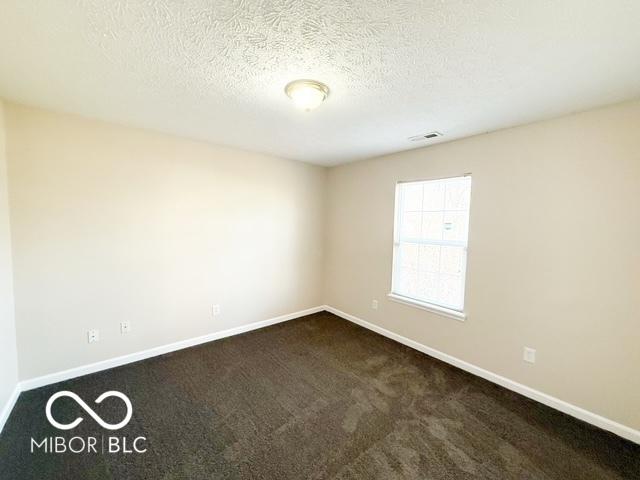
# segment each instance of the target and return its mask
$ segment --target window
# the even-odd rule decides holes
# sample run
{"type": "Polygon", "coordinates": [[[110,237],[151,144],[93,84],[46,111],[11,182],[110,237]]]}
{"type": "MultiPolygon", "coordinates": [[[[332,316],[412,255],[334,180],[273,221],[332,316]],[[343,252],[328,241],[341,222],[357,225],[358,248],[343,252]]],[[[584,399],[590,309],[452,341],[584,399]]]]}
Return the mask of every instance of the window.
{"type": "Polygon", "coordinates": [[[471,181],[470,175],[439,180],[397,183],[396,192],[396,212],[394,234],[394,244],[392,290],[389,296],[393,299],[463,319],[465,280],[471,181]]]}

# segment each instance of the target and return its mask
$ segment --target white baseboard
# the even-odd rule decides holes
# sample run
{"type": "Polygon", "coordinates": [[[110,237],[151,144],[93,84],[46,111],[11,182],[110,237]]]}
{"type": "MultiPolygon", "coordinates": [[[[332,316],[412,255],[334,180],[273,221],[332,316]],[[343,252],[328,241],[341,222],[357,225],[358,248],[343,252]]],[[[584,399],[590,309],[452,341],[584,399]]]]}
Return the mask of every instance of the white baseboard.
{"type": "Polygon", "coordinates": [[[17,383],[14,388],[10,396],[0,412],[0,431],[1,433],[7,420],[10,414],[13,409],[21,391],[20,383],[17,383]]]}
{"type": "Polygon", "coordinates": [[[324,310],[324,306],[319,306],[269,319],[248,324],[233,328],[212,333],[133,353],[89,364],[22,381],[19,385],[22,392],[66,380],[116,367],[190,347],[227,337],[236,335],[297,318],[319,312],[324,310]]]}
{"type": "Polygon", "coordinates": [[[325,310],[361,326],[461,369],[480,377],[574,417],[620,436],[635,443],[640,444],[640,431],[634,429],[559,399],[469,363],[390,331],[330,306],[326,305],[325,310]]]}
{"type": "Polygon", "coordinates": [[[330,306],[324,305],[273,318],[201,336],[102,361],[22,381],[16,385],[11,396],[0,412],[0,433],[21,392],[77,377],[97,372],[223,338],[232,336],[326,310],[336,315],[398,342],[527,397],[567,414],[620,436],[640,445],[640,431],[631,428],[509,379],[407,338],[330,306]]]}

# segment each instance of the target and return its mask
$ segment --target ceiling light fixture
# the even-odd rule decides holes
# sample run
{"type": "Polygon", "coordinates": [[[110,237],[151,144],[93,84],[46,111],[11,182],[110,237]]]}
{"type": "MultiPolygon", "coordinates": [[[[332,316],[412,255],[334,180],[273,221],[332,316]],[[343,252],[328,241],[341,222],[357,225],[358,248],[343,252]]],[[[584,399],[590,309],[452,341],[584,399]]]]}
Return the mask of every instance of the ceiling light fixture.
{"type": "Polygon", "coordinates": [[[290,99],[294,102],[295,106],[305,111],[310,111],[318,107],[329,95],[329,87],[323,83],[313,80],[300,79],[291,82],[286,85],[285,92],[290,99]]]}

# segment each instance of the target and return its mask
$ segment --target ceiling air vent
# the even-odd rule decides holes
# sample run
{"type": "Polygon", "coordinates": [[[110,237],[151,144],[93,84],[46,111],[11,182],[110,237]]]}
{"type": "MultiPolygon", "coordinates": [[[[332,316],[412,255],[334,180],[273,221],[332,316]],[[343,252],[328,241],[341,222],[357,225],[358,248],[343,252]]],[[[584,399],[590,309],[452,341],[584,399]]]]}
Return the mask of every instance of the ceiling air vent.
{"type": "Polygon", "coordinates": [[[425,134],[418,135],[410,137],[407,139],[413,142],[427,140],[439,137],[443,136],[442,135],[441,133],[434,131],[433,132],[429,132],[425,134]]]}

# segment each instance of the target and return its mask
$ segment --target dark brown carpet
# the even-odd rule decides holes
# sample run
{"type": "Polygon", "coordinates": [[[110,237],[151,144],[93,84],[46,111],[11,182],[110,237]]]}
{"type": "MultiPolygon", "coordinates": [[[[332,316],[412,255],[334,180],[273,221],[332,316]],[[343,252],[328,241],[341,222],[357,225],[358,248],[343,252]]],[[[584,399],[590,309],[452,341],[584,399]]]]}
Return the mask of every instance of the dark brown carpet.
{"type": "Polygon", "coordinates": [[[601,479],[640,478],[640,447],[326,313],[320,313],[282,324],[28,392],[22,394],[0,438],[0,479],[11,479],[270,479],[601,479]],[[146,436],[148,451],[143,454],[58,454],[30,453],[30,437],[108,436],[146,436]],[[114,397],[97,406],[92,401],[107,390],[120,390],[131,398],[134,414],[130,424],[112,433],[101,428],[72,399],[59,399],[54,405],[55,419],[68,422],[81,415],[86,419],[72,431],[55,430],[46,420],[44,410],[49,396],[62,389],[76,392],[107,421],[116,422],[123,418],[124,405],[114,397]]]}

